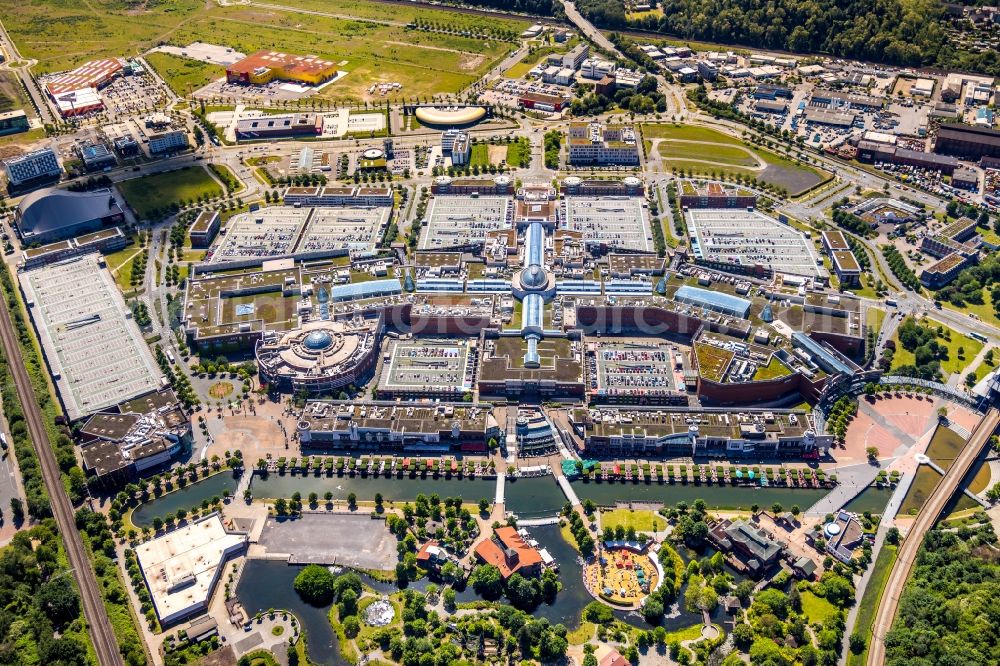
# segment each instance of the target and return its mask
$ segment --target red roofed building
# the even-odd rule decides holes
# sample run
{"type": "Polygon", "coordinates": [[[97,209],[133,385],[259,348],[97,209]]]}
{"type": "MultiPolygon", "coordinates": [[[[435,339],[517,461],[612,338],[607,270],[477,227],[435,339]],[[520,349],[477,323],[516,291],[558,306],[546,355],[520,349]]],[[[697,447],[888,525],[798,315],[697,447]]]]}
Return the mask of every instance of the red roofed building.
{"type": "Polygon", "coordinates": [[[601,645],[595,650],[594,655],[597,660],[599,666],[631,666],[631,663],[616,650],[608,645],[601,645]]]}
{"type": "Polygon", "coordinates": [[[496,529],[493,536],[477,545],[474,552],[478,559],[484,563],[496,566],[505,580],[516,572],[526,576],[538,575],[541,571],[542,559],[538,550],[528,544],[513,527],[506,526],[496,529]]]}

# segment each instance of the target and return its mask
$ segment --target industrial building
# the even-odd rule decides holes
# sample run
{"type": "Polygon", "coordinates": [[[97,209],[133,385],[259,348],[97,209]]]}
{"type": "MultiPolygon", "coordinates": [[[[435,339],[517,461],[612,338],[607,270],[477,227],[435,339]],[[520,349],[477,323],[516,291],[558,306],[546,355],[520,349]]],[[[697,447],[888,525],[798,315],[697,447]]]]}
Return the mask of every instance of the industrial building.
{"type": "Polygon", "coordinates": [[[61,178],[62,170],[56,152],[52,149],[47,148],[4,160],[3,165],[8,181],[8,190],[13,191],[22,191],[39,185],[57,182],[61,178]]]}
{"type": "Polygon", "coordinates": [[[190,434],[191,424],[172,390],[163,389],[119,404],[114,407],[94,414],[78,430],[77,439],[81,446],[81,455],[86,473],[95,477],[106,487],[115,487],[138,479],[143,473],[166,464],[180,453],[184,445],[184,438],[190,434]]]}
{"type": "Polygon", "coordinates": [[[124,62],[117,58],[112,58],[86,62],[75,69],[49,78],[45,82],[45,90],[63,117],[73,117],[103,110],[104,103],[97,91],[109,83],[124,70],[124,62]]]}
{"type": "Polygon", "coordinates": [[[113,278],[98,255],[87,254],[19,273],[20,284],[50,372],[69,420],[74,421],[119,403],[161,388],[162,375],[113,278]]]}
{"type": "Polygon", "coordinates": [[[226,78],[229,83],[264,85],[276,80],[290,81],[312,85],[318,85],[329,80],[337,75],[337,63],[311,55],[301,56],[270,50],[261,50],[227,67],[226,78]]]}
{"type": "Polygon", "coordinates": [[[110,189],[103,189],[86,192],[74,192],[56,189],[43,189],[24,196],[14,213],[14,227],[25,245],[36,243],[47,243],[72,237],[82,233],[96,231],[108,226],[123,224],[124,214],[110,189]]]}
{"type": "Polygon", "coordinates": [[[243,550],[247,542],[247,535],[227,531],[219,514],[213,513],[136,546],[135,553],[160,623],[165,626],[207,610],[211,596],[227,558],[243,550]]]}
{"type": "Polygon", "coordinates": [[[988,127],[960,124],[943,124],[939,126],[935,146],[935,152],[954,156],[973,161],[977,161],[984,157],[1000,157],[1000,129],[993,129],[988,127]]]}
{"type": "Polygon", "coordinates": [[[634,128],[630,126],[606,126],[597,122],[590,123],[574,123],[570,125],[568,133],[568,163],[574,166],[587,165],[612,165],[635,166],[639,164],[639,150],[634,128]]]}

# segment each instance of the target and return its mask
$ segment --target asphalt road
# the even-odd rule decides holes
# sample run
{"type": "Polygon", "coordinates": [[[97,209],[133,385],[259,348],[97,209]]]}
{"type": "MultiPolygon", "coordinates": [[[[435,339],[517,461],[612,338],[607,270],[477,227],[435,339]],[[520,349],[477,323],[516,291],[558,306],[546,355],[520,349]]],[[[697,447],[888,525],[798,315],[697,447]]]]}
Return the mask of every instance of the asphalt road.
{"type": "Polygon", "coordinates": [[[123,662],[103,601],[101,593],[80,535],[76,528],[73,508],[63,486],[54,451],[49,444],[43,418],[32,390],[30,378],[25,368],[17,338],[6,303],[4,301],[0,318],[0,338],[9,362],[18,395],[33,444],[40,461],[45,485],[50,498],[51,508],[64,542],[70,566],[80,592],[85,618],[100,666],[122,666],[123,662]]]}

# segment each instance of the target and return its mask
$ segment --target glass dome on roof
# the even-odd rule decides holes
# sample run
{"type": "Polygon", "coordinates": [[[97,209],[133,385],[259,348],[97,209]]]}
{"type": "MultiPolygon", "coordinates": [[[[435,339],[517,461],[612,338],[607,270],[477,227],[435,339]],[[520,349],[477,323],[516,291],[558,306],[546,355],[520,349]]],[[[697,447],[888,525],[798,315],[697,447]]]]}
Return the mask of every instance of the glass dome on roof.
{"type": "Polygon", "coordinates": [[[537,289],[545,286],[548,280],[544,270],[538,264],[533,264],[526,269],[522,275],[522,283],[524,287],[537,289]]]}
{"type": "Polygon", "coordinates": [[[307,334],[302,344],[308,349],[314,351],[319,351],[329,347],[332,343],[332,336],[327,330],[316,330],[307,334]]]}

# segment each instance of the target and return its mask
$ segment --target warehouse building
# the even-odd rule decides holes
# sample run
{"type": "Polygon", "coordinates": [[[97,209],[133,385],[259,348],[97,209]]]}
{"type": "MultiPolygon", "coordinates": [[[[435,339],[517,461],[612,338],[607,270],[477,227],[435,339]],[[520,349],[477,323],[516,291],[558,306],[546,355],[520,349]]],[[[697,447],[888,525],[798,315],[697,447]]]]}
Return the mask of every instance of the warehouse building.
{"type": "Polygon", "coordinates": [[[134,547],[138,562],[148,588],[159,622],[165,626],[207,610],[209,601],[227,558],[243,550],[247,542],[247,535],[227,531],[218,512],[214,513],[134,547]]]}
{"type": "Polygon", "coordinates": [[[943,124],[939,127],[935,145],[935,152],[970,160],[977,161],[984,157],[1000,157],[1000,129],[993,129],[988,127],[959,124],[943,124]]]}
{"type": "Polygon", "coordinates": [[[124,213],[110,190],[104,189],[87,192],[73,192],[55,189],[44,189],[32,193],[23,198],[15,211],[14,226],[24,244],[47,243],[72,237],[82,233],[100,230],[104,227],[122,224],[124,220],[124,213]]]}
{"type": "Polygon", "coordinates": [[[227,82],[243,84],[264,85],[275,80],[282,80],[314,85],[318,85],[327,81],[337,75],[337,63],[311,55],[303,56],[289,54],[271,50],[261,50],[227,67],[226,72],[227,82]]]}
{"type": "Polygon", "coordinates": [[[162,375],[111,274],[103,265],[103,259],[92,253],[19,273],[20,284],[50,372],[69,420],[74,421],[121,402],[160,389],[162,375]]]}
{"type": "Polygon", "coordinates": [[[45,90],[63,117],[72,117],[98,111],[104,109],[104,103],[97,91],[109,83],[124,71],[124,62],[117,58],[111,58],[86,62],[75,69],[49,78],[45,83],[45,90]]]}

